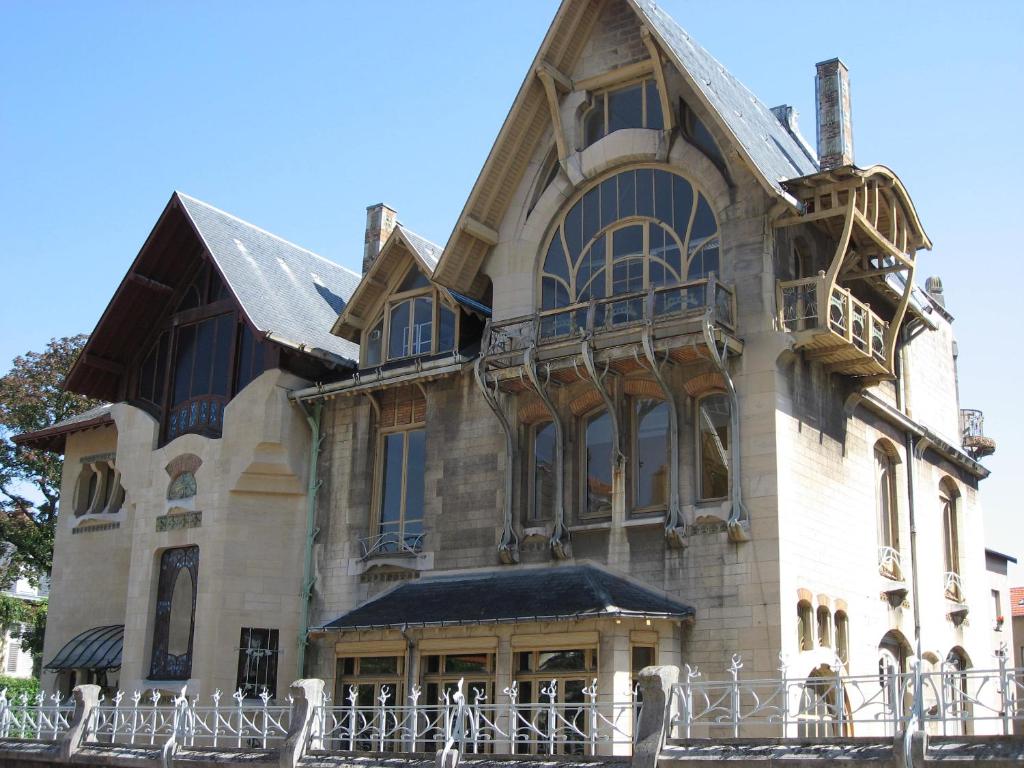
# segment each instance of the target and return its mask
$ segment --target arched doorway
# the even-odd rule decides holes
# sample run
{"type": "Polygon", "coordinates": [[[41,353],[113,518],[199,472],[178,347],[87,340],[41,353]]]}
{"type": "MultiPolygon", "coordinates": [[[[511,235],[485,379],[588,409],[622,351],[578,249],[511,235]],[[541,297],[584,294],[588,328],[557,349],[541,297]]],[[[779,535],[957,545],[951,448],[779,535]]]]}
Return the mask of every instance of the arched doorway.
{"type": "Polygon", "coordinates": [[[821,664],[809,672],[800,693],[798,724],[798,736],[804,738],[816,738],[854,735],[850,719],[850,705],[839,674],[828,664],[821,664]]]}
{"type": "Polygon", "coordinates": [[[881,639],[878,649],[878,673],[880,690],[878,719],[886,724],[886,735],[894,735],[897,724],[912,705],[913,686],[908,684],[908,660],[912,653],[910,645],[904,635],[897,630],[890,630],[881,639]]]}

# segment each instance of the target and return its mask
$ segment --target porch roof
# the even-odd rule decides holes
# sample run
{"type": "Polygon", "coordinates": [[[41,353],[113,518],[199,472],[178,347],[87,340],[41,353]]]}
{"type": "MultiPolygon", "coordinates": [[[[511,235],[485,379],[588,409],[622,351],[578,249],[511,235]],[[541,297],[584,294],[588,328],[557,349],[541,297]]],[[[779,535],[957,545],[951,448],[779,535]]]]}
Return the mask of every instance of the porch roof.
{"type": "Polygon", "coordinates": [[[681,619],[693,617],[694,609],[655,590],[593,566],[583,565],[534,568],[519,568],[426,577],[406,582],[368,601],[320,628],[329,631],[465,625],[619,617],[681,619]]]}
{"type": "Polygon", "coordinates": [[[72,669],[83,669],[99,671],[119,668],[121,664],[124,629],[124,625],[110,625],[89,629],[72,638],[54,657],[44,668],[56,671],[72,669]]]}

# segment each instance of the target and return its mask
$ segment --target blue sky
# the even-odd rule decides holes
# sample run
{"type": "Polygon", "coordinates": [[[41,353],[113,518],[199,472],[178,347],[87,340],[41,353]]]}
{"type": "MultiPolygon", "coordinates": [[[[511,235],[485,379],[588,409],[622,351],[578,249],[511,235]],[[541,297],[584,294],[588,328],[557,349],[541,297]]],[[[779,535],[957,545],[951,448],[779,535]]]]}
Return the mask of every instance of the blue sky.
{"type": "MultiPolygon", "coordinates": [[[[355,269],[360,263],[365,206],[384,200],[397,209],[404,225],[444,243],[555,11],[556,0],[520,0],[500,3],[393,0],[387,4],[344,2],[4,2],[0,7],[0,255],[7,289],[0,307],[0,371],[20,352],[41,348],[50,337],[90,331],[174,188],[185,191],[355,269]]],[[[920,256],[920,276],[941,274],[959,338],[961,404],[985,410],[987,432],[1000,443],[983,486],[987,540],[994,548],[1024,557],[1024,524],[1017,505],[1015,468],[1024,460],[1024,427],[1018,391],[1022,368],[1015,324],[1022,282],[1016,177],[1024,159],[1018,127],[1024,122],[1024,3],[861,2],[840,8],[813,3],[663,1],[662,6],[769,106],[787,102],[799,108],[805,135],[813,142],[814,62],[838,55],[850,66],[857,164],[886,163],[902,176],[936,248],[920,256]]]]}

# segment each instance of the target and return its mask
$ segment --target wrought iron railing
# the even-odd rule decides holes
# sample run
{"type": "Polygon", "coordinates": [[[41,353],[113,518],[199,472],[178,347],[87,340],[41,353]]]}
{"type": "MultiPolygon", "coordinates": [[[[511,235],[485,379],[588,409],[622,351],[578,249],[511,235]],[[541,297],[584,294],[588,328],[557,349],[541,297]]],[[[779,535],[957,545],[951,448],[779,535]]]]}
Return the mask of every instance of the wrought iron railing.
{"type": "Polygon", "coordinates": [[[422,550],[424,533],[404,533],[392,531],[359,538],[359,543],[362,553],[362,558],[366,559],[375,555],[396,554],[419,554],[422,550]]]}
{"type": "Polygon", "coordinates": [[[982,411],[974,409],[960,409],[960,420],[961,446],[976,460],[995,453],[996,443],[994,439],[985,435],[984,428],[984,416],[982,411]]]}
{"type": "Polygon", "coordinates": [[[398,703],[388,686],[383,686],[374,706],[359,705],[357,687],[350,687],[345,703],[338,705],[325,704],[317,709],[308,747],[315,751],[394,752],[433,751],[455,746],[464,754],[568,754],[593,755],[606,752],[615,745],[632,745],[634,724],[639,712],[640,703],[635,695],[627,701],[615,702],[598,695],[596,680],[569,701],[555,679],[540,688],[540,702],[521,702],[517,683],[505,689],[502,701],[488,702],[480,690],[473,691],[471,700],[466,700],[461,679],[453,692],[445,692],[438,703],[420,702],[421,688],[414,685],[406,703],[398,703]]]}
{"type": "Polygon", "coordinates": [[[896,549],[890,546],[880,546],[878,549],[878,562],[879,572],[886,577],[898,581],[902,581],[903,577],[902,573],[901,556],[900,552],[896,549]]]}
{"type": "Polygon", "coordinates": [[[499,356],[522,352],[532,345],[542,346],[645,324],[704,316],[710,310],[713,323],[734,331],[736,314],[734,289],[719,283],[712,274],[709,278],[668,286],[652,287],[645,291],[618,295],[540,312],[531,316],[517,318],[491,325],[489,338],[485,342],[487,356],[499,356]]]}
{"type": "Polygon", "coordinates": [[[44,740],[54,740],[67,731],[74,711],[74,706],[71,700],[62,700],[60,694],[46,695],[42,692],[32,698],[24,692],[8,700],[6,688],[0,691],[0,738],[44,740]]]}
{"type": "Polygon", "coordinates": [[[946,597],[954,602],[961,603],[966,600],[966,593],[962,576],[956,572],[946,572],[944,575],[944,592],[946,597]]]}
{"type": "Polygon", "coordinates": [[[886,335],[888,331],[888,323],[870,310],[870,306],[854,297],[848,289],[835,285],[828,293],[824,272],[817,276],[778,283],[779,299],[782,325],[787,331],[827,330],[844,339],[862,353],[881,364],[886,362],[886,335]]]}
{"type": "Polygon", "coordinates": [[[781,665],[779,678],[741,680],[742,659],[735,655],[726,680],[703,680],[698,669],[687,665],[685,679],[673,687],[675,717],[671,721],[671,736],[678,738],[717,736],[774,736],[791,737],[891,736],[905,727],[915,712],[926,730],[936,735],[960,735],[984,732],[1010,734],[1024,725],[1024,670],[1007,666],[1004,653],[996,670],[959,670],[947,664],[937,671],[886,672],[864,676],[842,675],[843,666],[838,660],[832,665],[833,675],[788,678],[786,664],[781,665]],[[920,691],[920,704],[915,702],[915,691],[920,691]]]}

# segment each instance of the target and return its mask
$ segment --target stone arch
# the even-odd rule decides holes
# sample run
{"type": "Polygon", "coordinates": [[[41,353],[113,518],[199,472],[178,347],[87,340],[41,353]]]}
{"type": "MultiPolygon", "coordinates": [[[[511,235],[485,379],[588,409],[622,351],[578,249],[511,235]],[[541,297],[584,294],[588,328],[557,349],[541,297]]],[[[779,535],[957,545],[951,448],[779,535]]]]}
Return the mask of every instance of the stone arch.
{"type": "Polygon", "coordinates": [[[705,372],[689,379],[683,385],[684,389],[690,397],[697,398],[716,392],[725,392],[726,388],[724,379],[720,373],[714,372],[705,372]]]}

